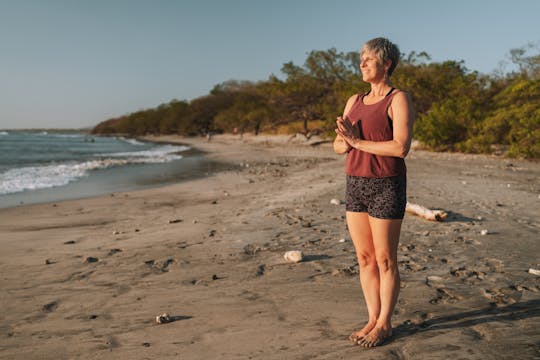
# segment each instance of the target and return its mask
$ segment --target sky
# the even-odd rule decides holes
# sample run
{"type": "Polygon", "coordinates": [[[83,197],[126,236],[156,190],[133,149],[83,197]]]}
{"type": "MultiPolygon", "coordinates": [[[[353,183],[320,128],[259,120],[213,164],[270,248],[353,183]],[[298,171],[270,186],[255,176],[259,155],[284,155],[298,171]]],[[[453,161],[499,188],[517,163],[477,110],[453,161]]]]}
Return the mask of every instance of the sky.
{"type": "Polygon", "coordinates": [[[399,46],[402,53],[426,51],[434,61],[463,60],[468,69],[488,74],[498,69],[502,61],[508,61],[509,50],[533,43],[540,44],[540,0],[444,0],[385,0],[381,1],[347,0],[175,0],[0,0],[0,129],[35,128],[72,128],[91,127],[104,120],[168,102],[173,99],[188,100],[207,94],[215,85],[231,79],[257,81],[266,79],[272,74],[279,76],[282,65],[290,60],[301,66],[310,51],[335,48],[339,51],[357,51],[365,41],[378,36],[386,37],[399,46]]]}

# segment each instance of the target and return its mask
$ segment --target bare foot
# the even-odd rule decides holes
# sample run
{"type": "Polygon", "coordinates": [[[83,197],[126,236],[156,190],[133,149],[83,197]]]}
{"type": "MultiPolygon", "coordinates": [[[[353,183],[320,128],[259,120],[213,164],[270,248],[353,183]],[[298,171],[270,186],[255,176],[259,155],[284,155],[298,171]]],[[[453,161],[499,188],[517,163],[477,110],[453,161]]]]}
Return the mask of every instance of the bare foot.
{"type": "Polygon", "coordinates": [[[349,340],[353,342],[357,346],[371,330],[375,327],[376,323],[376,321],[372,321],[374,322],[369,322],[361,329],[352,333],[349,337],[349,340]]]}
{"type": "Polygon", "coordinates": [[[358,344],[364,347],[373,347],[381,345],[392,336],[392,328],[385,326],[374,326],[372,330],[359,341],[358,344]]]}

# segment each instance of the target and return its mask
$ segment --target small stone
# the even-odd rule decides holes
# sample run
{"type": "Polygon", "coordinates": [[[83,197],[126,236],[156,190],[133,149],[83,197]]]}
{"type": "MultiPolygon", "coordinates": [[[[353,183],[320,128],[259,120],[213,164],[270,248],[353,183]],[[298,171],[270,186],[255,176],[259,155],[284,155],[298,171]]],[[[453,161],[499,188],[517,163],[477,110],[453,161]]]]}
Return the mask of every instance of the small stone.
{"type": "Polygon", "coordinates": [[[462,184],[465,185],[468,183],[465,181],[461,181],[462,184]]]}
{"type": "Polygon", "coordinates": [[[442,281],[443,279],[442,277],[433,275],[431,276],[427,276],[427,281],[435,282],[436,281],[442,281]]]}
{"type": "Polygon", "coordinates": [[[114,230],[113,235],[118,235],[121,233],[119,231],[115,231],[114,230]]]}
{"type": "Polygon", "coordinates": [[[338,240],[339,243],[343,243],[346,242],[346,239],[343,238],[338,240]]]}
{"type": "Polygon", "coordinates": [[[45,262],[46,265],[54,264],[55,262],[49,259],[46,259],[45,262]]]}
{"type": "Polygon", "coordinates": [[[141,231],[138,229],[133,230],[136,232],[137,232],[141,231]]]}
{"type": "Polygon", "coordinates": [[[63,243],[64,244],[73,244],[77,243],[73,240],[70,240],[63,243]]]}
{"type": "Polygon", "coordinates": [[[335,205],[340,205],[341,203],[341,201],[335,198],[334,198],[330,200],[330,204],[335,205]]]}
{"type": "Polygon", "coordinates": [[[146,342],[145,342],[141,344],[145,347],[149,347],[152,345],[150,343],[146,342]]]}
{"type": "Polygon", "coordinates": [[[483,229],[483,231],[482,229],[480,233],[481,235],[485,235],[489,234],[489,231],[487,229],[483,229]]]}
{"type": "Polygon", "coordinates": [[[182,219],[172,219],[171,221],[170,219],[168,223],[171,224],[175,223],[179,223],[183,221],[182,219]]]}
{"type": "Polygon", "coordinates": [[[92,257],[87,257],[85,261],[87,263],[91,263],[98,262],[99,260],[98,258],[92,257]]]}
{"type": "Polygon", "coordinates": [[[302,261],[303,259],[303,255],[302,251],[296,250],[292,251],[288,251],[284,254],[284,258],[287,262],[292,263],[297,263],[302,261]]]}
{"type": "Polygon", "coordinates": [[[531,268],[529,268],[528,273],[538,276],[540,276],[540,270],[531,268]]]}

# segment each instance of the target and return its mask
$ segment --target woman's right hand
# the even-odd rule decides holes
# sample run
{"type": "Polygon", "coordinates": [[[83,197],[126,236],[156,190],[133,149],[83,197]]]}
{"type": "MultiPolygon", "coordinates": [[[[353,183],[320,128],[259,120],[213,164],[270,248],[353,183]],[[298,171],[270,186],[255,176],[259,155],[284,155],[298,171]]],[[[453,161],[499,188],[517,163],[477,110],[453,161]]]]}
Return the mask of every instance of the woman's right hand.
{"type": "Polygon", "coordinates": [[[342,135],[337,134],[333,144],[334,152],[338,154],[342,154],[346,153],[351,150],[351,146],[340,136],[342,135]]]}

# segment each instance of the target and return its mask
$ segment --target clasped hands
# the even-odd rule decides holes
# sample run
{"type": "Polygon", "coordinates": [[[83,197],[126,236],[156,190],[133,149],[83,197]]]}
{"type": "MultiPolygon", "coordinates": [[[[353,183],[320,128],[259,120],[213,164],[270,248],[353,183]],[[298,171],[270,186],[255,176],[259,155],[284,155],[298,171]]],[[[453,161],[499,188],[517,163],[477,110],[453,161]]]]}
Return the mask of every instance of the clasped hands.
{"type": "Polygon", "coordinates": [[[358,144],[361,140],[361,132],[359,126],[353,125],[347,117],[345,119],[339,116],[336,122],[337,126],[336,133],[341,136],[348,145],[354,148],[356,148],[358,144]]]}

